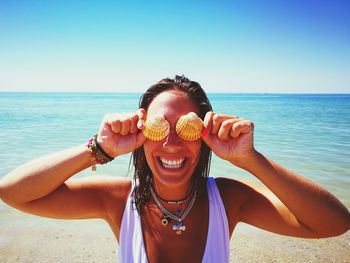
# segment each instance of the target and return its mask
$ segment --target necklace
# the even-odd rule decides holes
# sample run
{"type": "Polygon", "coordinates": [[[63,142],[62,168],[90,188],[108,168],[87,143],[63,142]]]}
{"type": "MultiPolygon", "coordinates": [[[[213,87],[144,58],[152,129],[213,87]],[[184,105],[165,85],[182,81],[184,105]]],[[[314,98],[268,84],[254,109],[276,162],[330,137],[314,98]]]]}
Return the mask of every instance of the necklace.
{"type": "Polygon", "coordinates": [[[192,196],[194,192],[193,186],[192,186],[190,191],[187,196],[183,199],[179,200],[167,200],[161,197],[158,193],[154,191],[153,186],[152,189],[154,193],[155,193],[156,197],[162,201],[167,203],[168,204],[178,205],[183,204],[189,201],[192,196]]]}
{"type": "Polygon", "coordinates": [[[196,189],[194,190],[192,198],[189,204],[183,212],[183,213],[178,216],[173,214],[166,209],[161,203],[156,194],[154,191],[153,187],[150,187],[150,190],[153,197],[158,207],[162,212],[164,216],[163,215],[162,223],[165,227],[168,223],[168,219],[166,218],[170,218],[176,221],[176,222],[173,226],[173,230],[177,233],[175,234],[181,235],[184,230],[185,232],[186,228],[186,227],[183,223],[183,221],[193,207],[196,197],[196,193],[197,193],[196,189]]]}

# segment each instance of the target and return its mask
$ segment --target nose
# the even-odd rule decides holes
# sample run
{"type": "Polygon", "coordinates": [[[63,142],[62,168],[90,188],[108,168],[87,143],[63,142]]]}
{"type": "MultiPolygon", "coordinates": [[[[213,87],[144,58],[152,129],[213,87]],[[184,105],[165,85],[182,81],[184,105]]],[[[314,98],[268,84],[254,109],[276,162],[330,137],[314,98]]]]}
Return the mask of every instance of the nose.
{"type": "Polygon", "coordinates": [[[172,153],[175,152],[176,152],[180,149],[181,149],[182,140],[180,139],[174,130],[170,130],[170,131],[165,140],[163,144],[163,148],[172,153]]]}

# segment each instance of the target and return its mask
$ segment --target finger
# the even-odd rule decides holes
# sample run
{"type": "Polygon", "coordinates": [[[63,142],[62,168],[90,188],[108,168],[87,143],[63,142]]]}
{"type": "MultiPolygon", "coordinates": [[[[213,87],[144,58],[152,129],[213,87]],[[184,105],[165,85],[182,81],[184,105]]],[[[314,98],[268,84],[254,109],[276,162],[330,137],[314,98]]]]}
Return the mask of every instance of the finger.
{"type": "Polygon", "coordinates": [[[108,123],[110,126],[113,132],[118,134],[119,133],[120,133],[122,126],[121,121],[118,116],[119,115],[113,115],[115,116],[109,115],[108,118],[108,123]]]}
{"type": "Polygon", "coordinates": [[[135,133],[139,130],[138,129],[137,124],[139,119],[138,115],[134,114],[133,115],[130,119],[130,133],[134,134],[135,133]]]}
{"type": "Polygon", "coordinates": [[[230,132],[230,136],[233,138],[237,138],[242,134],[246,133],[253,132],[254,126],[253,122],[252,122],[248,120],[241,120],[233,125],[232,128],[230,132]]]}
{"type": "Polygon", "coordinates": [[[109,129],[113,132],[115,133],[119,133],[120,131],[121,126],[118,114],[109,114],[111,113],[104,115],[103,123],[101,124],[101,128],[105,129],[109,129]]]}
{"type": "Polygon", "coordinates": [[[236,116],[221,114],[215,114],[213,117],[213,126],[211,130],[211,134],[213,135],[217,134],[221,126],[221,123],[226,120],[229,119],[236,118],[236,116]]]}
{"type": "Polygon", "coordinates": [[[203,136],[207,135],[210,131],[212,126],[212,119],[215,114],[215,113],[210,111],[206,113],[203,123],[204,129],[202,132],[202,136],[203,136]]]}
{"type": "Polygon", "coordinates": [[[141,119],[145,121],[146,119],[146,113],[145,109],[141,108],[139,108],[136,112],[136,113],[139,117],[139,119],[141,119]]]}
{"type": "Polygon", "coordinates": [[[138,117],[137,127],[138,129],[142,129],[144,128],[144,124],[146,120],[146,111],[142,108],[141,108],[137,110],[136,113],[138,117]]]}
{"type": "Polygon", "coordinates": [[[130,133],[130,131],[131,121],[128,114],[124,115],[122,120],[121,123],[121,129],[120,134],[122,135],[126,135],[130,133]]]}
{"type": "Polygon", "coordinates": [[[230,134],[231,131],[234,124],[240,121],[239,119],[235,118],[233,119],[228,119],[222,122],[220,128],[218,132],[218,137],[219,139],[227,141],[227,140],[231,139],[230,134]]]}
{"type": "Polygon", "coordinates": [[[201,133],[201,137],[206,144],[210,147],[211,143],[211,136],[210,132],[212,125],[212,119],[215,113],[210,111],[206,113],[205,117],[203,122],[204,128],[201,133]]]}
{"type": "Polygon", "coordinates": [[[111,127],[109,123],[108,122],[109,114],[105,114],[99,128],[98,135],[101,136],[101,134],[105,132],[107,129],[108,131],[111,130],[111,127]]]}

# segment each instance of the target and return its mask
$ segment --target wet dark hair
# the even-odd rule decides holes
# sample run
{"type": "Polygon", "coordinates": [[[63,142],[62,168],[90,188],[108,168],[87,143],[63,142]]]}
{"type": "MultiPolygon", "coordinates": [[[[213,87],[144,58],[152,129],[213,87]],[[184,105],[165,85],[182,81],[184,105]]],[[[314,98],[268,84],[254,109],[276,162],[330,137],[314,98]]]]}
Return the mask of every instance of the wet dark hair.
{"type": "MultiPolygon", "coordinates": [[[[198,108],[199,112],[199,117],[203,120],[207,112],[212,111],[212,107],[204,91],[201,87],[199,83],[190,80],[184,76],[180,76],[176,75],[174,79],[168,78],[163,79],[150,87],[148,89],[141,97],[139,101],[139,108],[143,108],[147,111],[149,106],[155,97],[164,92],[169,91],[180,91],[187,95],[195,104],[198,108]]],[[[134,176],[135,186],[133,194],[134,196],[134,203],[140,215],[144,206],[150,202],[150,187],[152,183],[152,173],[146,159],[143,146],[133,152],[132,157],[134,168],[134,176]]],[[[205,187],[205,182],[209,175],[210,168],[211,152],[210,148],[202,141],[199,157],[196,167],[192,176],[192,184],[199,191],[205,187]]]]}

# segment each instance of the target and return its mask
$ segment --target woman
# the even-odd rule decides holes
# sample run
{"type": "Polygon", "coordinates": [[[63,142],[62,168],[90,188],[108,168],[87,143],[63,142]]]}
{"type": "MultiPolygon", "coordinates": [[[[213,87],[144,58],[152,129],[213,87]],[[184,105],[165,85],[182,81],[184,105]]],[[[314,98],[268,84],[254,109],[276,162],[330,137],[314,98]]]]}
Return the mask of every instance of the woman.
{"type": "Polygon", "coordinates": [[[206,96],[199,84],[177,75],[174,79],[164,79],[149,88],[140,100],[140,109],[131,114],[110,114],[106,115],[95,138],[83,145],[34,160],[14,170],[0,181],[0,196],[3,201],[19,210],[46,217],[69,219],[101,218],[107,221],[119,242],[119,262],[229,262],[229,241],[237,222],[244,222],[269,231],[290,236],[317,238],[339,235],[347,231],[350,225],[349,211],[330,193],[318,185],[277,164],[254,149],[253,138],[254,126],[252,122],[238,117],[214,113],[206,96]],[[91,177],[72,180],[72,176],[86,168],[106,163],[121,155],[132,152],[135,169],[134,181],[113,177],[91,177]],[[208,179],[211,151],[221,158],[249,172],[258,178],[270,191],[264,191],[240,181],[224,178],[208,179]],[[196,114],[203,120],[203,126],[194,138],[184,136],[183,131],[187,129],[197,120],[196,114]],[[184,122],[182,116],[187,116],[190,124],[181,129],[179,123],[184,122]],[[161,124],[155,136],[153,126],[158,120],[161,124]]]}

